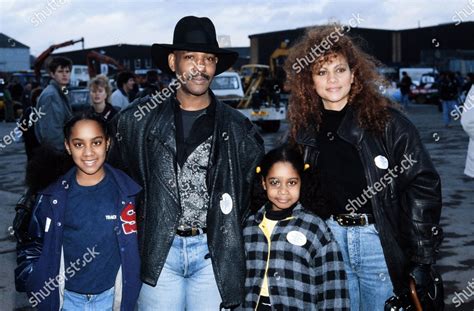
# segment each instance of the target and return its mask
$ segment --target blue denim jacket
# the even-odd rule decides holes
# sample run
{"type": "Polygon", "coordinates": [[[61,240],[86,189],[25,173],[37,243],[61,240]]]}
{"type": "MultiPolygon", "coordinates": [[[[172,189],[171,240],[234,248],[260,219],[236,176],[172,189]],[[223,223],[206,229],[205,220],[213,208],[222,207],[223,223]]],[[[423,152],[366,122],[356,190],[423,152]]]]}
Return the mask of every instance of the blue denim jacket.
{"type": "MultiPolygon", "coordinates": [[[[69,182],[74,176],[76,171],[75,167],[67,173],[45,189],[39,192],[29,227],[29,235],[34,237],[33,241],[19,247],[17,251],[17,261],[18,265],[15,271],[15,279],[17,290],[27,292],[31,304],[39,310],[60,310],[63,302],[64,282],[60,281],[74,273],[71,266],[65,267],[63,249],[62,251],[64,211],[67,205],[67,194],[69,187],[69,182]]],[[[116,277],[115,288],[114,311],[117,306],[122,310],[134,310],[135,305],[141,288],[141,282],[139,277],[140,263],[135,216],[135,198],[142,188],[123,172],[105,164],[119,188],[120,198],[117,202],[116,216],[118,221],[116,233],[121,255],[121,267],[116,277]]],[[[88,250],[87,258],[92,258],[96,255],[94,250],[88,250]]]]}
{"type": "Polygon", "coordinates": [[[69,102],[69,97],[61,89],[59,85],[55,80],[51,80],[48,86],[43,91],[38,99],[37,109],[44,113],[42,116],[34,126],[36,138],[40,144],[49,144],[59,151],[64,150],[64,138],[63,129],[65,122],[69,120],[72,116],[72,109],[69,102]]]}

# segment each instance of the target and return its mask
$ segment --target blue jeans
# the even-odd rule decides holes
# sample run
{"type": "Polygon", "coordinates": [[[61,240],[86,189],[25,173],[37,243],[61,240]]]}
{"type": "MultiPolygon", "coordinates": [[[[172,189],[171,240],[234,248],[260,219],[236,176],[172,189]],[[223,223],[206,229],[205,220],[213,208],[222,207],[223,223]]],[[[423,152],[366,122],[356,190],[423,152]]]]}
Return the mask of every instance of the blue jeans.
{"type": "Polygon", "coordinates": [[[402,94],[401,97],[401,101],[402,107],[406,109],[408,106],[410,101],[409,98],[409,94],[402,94]]]}
{"type": "Polygon", "coordinates": [[[444,125],[449,125],[451,119],[451,115],[450,114],[456,107],[458,103],[457,100],[444,100],[442,101],[443,115],[443,119],[444,125]]]}
{"type": "Polygon", "coordinates": [[[390,279],[378,233],[373,224],[364,226],[345,227],[341,226],[334,220],[328,219],[326,222],[333,234],[340,247],[343,256],[344,264],[348,279],[351,311],[361,310],[366,311],[383,310],[385,301],[393,295],[393,287],[390,279]]]}
{"type": "Polygon", "coordinates": [[[86,295],[66,290],[66,288],[64,292],[64,301],[62,310],[65,311],[108,311],[112,311],[113,304],[114,300],[114,287],[113,287],[99,294],[93,295],[86,295]]]}
{"type": "Polygon", "coordinates": [[[194,311],[215,311],[220,309],[221,297],[216,282],[207,244],[207,234],[203,234],[192,237],[185,237],[175,236],[164,266],[161,272],[156,287],[143,284],[138,301],[138,310],[143,311],[159,310],[194,311]]]}

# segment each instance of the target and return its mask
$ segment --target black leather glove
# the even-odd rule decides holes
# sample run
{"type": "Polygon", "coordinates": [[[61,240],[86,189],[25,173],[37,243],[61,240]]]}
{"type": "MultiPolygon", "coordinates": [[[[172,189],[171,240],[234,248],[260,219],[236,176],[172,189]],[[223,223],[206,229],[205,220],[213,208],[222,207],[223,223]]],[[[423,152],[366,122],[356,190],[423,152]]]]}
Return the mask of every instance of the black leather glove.
{"type": "Polygon", "coordinates": [[[419,300],[424,311],[437,310],[444,310],[444,305],[443,298],[444,296],[443,285],[441,277],[429,264],[416,264],[414,263],[411,268],[409,274],[411,278],[415,281],[415,287],[417,294],[419,300]]]}
{"type": "Polygon", "coordinates": [[[417,295],[421,302],[425,299],[429,289],[433,284],[431,277],[431,265],[427,264],[414,264],[411,269],[409,274],[415,282],[417,295]]]}

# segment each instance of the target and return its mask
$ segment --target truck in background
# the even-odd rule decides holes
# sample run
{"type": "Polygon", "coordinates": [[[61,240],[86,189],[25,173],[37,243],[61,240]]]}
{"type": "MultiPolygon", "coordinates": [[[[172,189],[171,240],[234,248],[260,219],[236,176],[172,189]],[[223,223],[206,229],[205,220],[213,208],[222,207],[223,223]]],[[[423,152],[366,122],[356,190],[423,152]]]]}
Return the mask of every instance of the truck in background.
{"type": "Polygon", "coordinates": [[[410,91],[409,98],[419,104],[432,104],[437,105],[439,104],[439,100],[437,84],[436,82],[438,74],[438,70],[432,67],[425,67],[421,68],[399,68],[399,77],[401,81],[402,72],[406,72],[411,79],[413,84],[410,91]]]}
{"type": "Polygon", "coordinates": [[[400,81],[402,77],[402,73],[405,72],[410,76],[414,85],[419,86],[422,81],[422,76],[425,74],[433,74],[437,76],[438,72],[435,68],[429,67],[418,68],[414,68],[410,67],[412,68],[400,68],[399,71],[399,81],[400,81]]]}

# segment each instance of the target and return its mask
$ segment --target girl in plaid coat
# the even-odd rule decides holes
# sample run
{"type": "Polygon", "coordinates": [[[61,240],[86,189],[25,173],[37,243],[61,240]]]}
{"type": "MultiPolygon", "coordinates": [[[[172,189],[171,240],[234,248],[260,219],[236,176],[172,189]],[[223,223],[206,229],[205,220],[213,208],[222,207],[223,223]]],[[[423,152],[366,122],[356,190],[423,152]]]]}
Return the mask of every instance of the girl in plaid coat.
{"type": "Polygon", "coordinates": [[[247,219],[244,230],[244,237],[247,260],[246,295],[242,309],[249,310],[349,310],[349,301],[348,286],[342,256],[338,246],[331,233],[323,220],[303,208],[299,202],[302,176],[305,166],[300,154],[295,150],[284,146],[271,151],[266,155],[257,169],[257,173],[261,174],[261,183],[268,199],[267,203],[247,219]]]}

